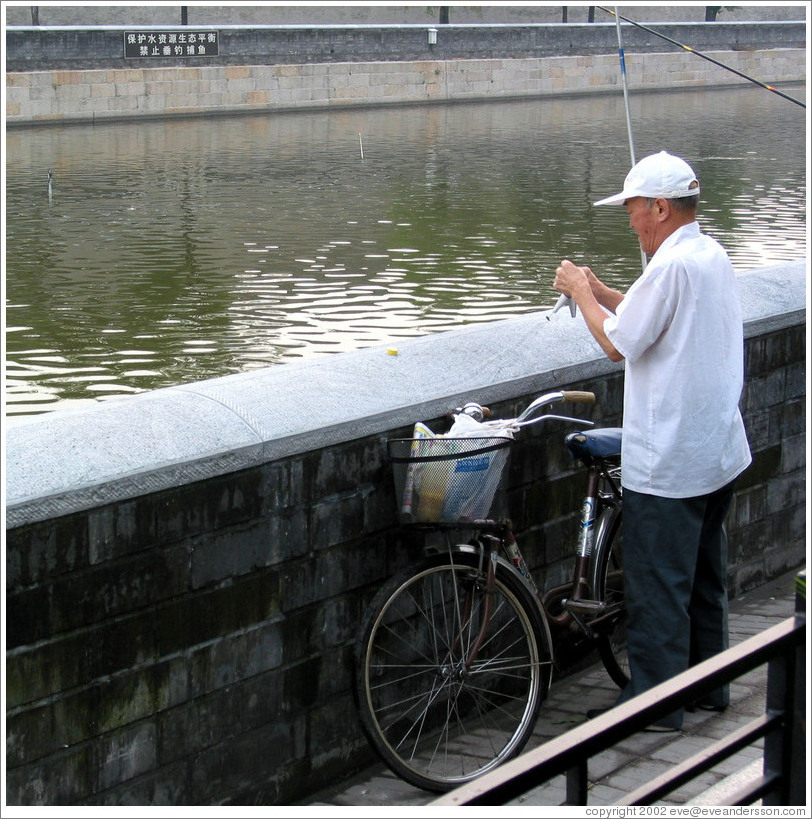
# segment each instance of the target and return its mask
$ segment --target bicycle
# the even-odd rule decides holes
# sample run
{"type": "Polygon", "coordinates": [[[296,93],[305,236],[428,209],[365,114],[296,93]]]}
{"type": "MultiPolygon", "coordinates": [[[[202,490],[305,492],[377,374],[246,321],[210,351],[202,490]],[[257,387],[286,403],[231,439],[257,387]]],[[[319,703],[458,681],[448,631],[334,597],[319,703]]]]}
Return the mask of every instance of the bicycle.
{"type": "Polygon", "coordinates": [[[536,398],[515,420],[486,420],[489,411],[473,401],[452,412],[455,424],[446,437],[436,436],[423,424],[416,424],[413,438],[388,441],[402,523],[435,533],[441,543],[426,543],[424,559],[388,580],[376,594],[361,625],[356,650],[353,689],[360,722],[368,741],[395,775],[422,789],[443,792],[468,782],[519,754],[532,734],[542,702],[550,687],[555,660],[554,636],[560,639],[576,631],[597,650],[610,677],[622,688],[627,682],[621,536],[620,428],[570,432],[564,439],[569,452],[587,466],[587,486],[581,506],[580,530],[572,581],[541,593],[514,538],[510,519],[504,515],[504,473],[509,449],[526,426],[554,419],[594,426],[590,420],[538,412],[554,402],[594,403],[594,393],[560,390],[536,398]],[[466,415],[472,431],[459,438],[453,432],[466,415]],[[451,536],[462,529],[472,535],[463,543],[451,536]]]}

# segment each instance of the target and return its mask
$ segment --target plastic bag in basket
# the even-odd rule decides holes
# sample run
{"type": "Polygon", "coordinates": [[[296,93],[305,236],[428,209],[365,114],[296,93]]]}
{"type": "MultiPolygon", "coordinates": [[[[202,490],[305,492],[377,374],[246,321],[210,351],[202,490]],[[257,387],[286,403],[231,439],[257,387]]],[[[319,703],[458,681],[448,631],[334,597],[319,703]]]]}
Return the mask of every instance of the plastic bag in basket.
{"type": "MultiPolygon", "coordinates": [[[[508,446],[479,453],[476,448],[464,445],[465,452],[460,452],[461,457],[451,463],[448,473],[442,517],[446,521],[461,521],[481,519],[487,516],[497,490],[508,455],[508,446]]],[[[483,438],[483,448],[492,445],[494,437],[512,438],[512,428],[491,422],[481,423],[466,415],[459,415],[448,434],[448,438],[483,438]]]]}

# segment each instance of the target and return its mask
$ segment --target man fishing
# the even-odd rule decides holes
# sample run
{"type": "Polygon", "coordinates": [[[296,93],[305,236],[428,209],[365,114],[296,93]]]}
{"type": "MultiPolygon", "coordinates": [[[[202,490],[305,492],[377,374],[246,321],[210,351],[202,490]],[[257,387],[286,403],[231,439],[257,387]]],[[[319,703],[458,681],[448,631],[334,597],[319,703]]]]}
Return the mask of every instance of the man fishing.
{"type": "MultiPolygon", "coordinates": [[[[622,192],[596,202],[595,206],[624,204],[632,227],[650,261],[625,295],[604,285],[589,268],[564,259],[557,269],[553,287],[575,301],[594,337],[611,361],[625,361],[622,455],[624,578],[628,618],[628,649],[631,681],[618,698],[621,703],[727,648],[727,541],[723,524],[738,476],[752,460],[738,403],[743,385],[743,328],[736,276],[726,252],[715,240],[700,232],[696,217],[700,188],[695,173],[685,161],[662,150],[639,161],[627,175],[622,192]]],[[[727,685],[695,704],[699,708],[722,711],[730,703],[727,685]]],[[[680,708],[650,729],[675,731],[682,726],[684,712],[680,708]]]]}

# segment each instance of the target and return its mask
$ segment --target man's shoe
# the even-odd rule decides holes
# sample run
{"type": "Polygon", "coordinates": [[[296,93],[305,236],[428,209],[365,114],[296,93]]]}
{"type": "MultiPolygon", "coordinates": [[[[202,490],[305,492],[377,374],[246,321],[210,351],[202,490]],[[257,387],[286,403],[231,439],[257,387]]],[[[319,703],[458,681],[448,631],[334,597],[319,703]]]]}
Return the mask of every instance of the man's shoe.
{"type": "Polygon", "coordinates": [[[660,733],[672,733],[677,732],[681,729],[671,726],[667,726],[658,724],[655,723],[647,726],[643,729],[645,732],[660,733]]]}
{"type": "Polygon", "coordinates": [[[727,709],[728,705],[712,705],[695,702],[686,707],[686,710],[690,712],[694,712],[698,710],[709,712],[713,712],[722,713],[727,709]]]}

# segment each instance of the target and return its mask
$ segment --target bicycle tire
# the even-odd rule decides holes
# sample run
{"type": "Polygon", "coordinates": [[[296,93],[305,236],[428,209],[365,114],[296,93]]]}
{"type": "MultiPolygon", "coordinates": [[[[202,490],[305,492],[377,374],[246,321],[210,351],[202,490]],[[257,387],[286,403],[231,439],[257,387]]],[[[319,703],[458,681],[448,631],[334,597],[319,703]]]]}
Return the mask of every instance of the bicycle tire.
{"type": "Polygon", "coordinates": [[[611,516],[608,524],[595,548],[595,574],[593,580],[596,600],[606,603],[608,611],[612,613],[608,625],[604,624],[597,633],[596,642],[600,657],[607,672],[615,683],[622,689],[628,684],[630,678],[626,642],[626,629],[627,615],[625,605],[622,558],[622,511],[609,511],[611,516]]]}
{"type": "Polygon", "coordinates": [[[470,668],[465,668],[464,655],[477,633],[487,594],[484,590],[485,570],[481,569],[479,554],[458,552],[434,556],[388,581],[377,593],[365,619],[356,646],[354,690],[361,725],[369,741],[388,767],[403,780],[428,791],[444,792],[472,780],[517,755],[532,734],[540,705],[550,685],[551,657],[548,635],[534,598],[524,581],[501,563],[497,568],[489,632],[470,668]]]}

